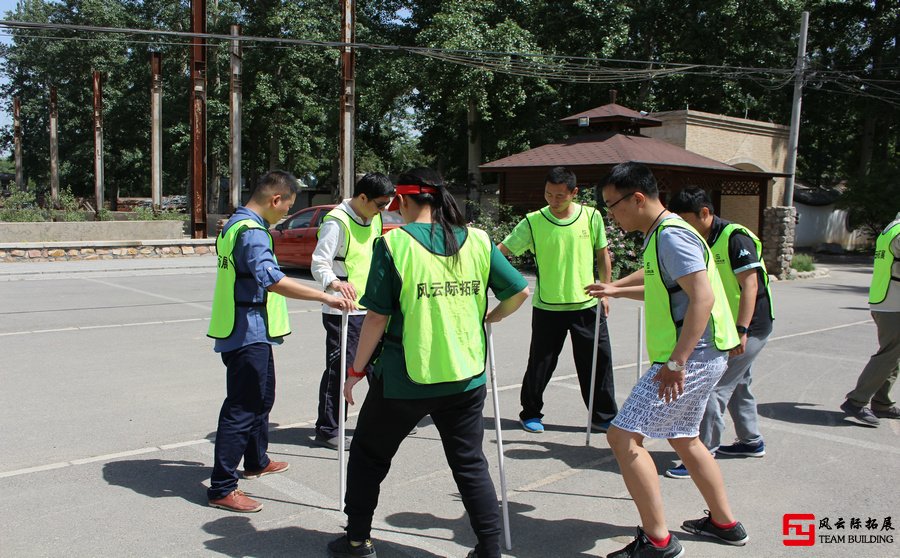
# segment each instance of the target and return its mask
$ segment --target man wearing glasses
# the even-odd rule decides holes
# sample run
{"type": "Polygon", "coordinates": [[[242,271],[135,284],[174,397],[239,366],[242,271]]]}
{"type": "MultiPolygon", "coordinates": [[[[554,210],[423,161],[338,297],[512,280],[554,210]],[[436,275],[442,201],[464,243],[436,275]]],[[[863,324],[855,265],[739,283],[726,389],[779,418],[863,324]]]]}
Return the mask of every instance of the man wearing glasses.
{"type": "MultiPolygon", "coordinates": [[[[368,173],[356,183],[353,197],[343,201],[326,215],[318,231],[318,242],[312,256],[311,272],[315,280],[329,293],[358,302],[365,291],[375,238],[382,236],[383,227],[381,213],[395,195],[395,187],[387,176],[379,173],[368,173]]],[[[339,444],[340,362],[341,312],[323,305],[323,324],[326,330],[326,368],[321,378],[315,442],[325,447],[337,449],[339,444]]],[[[360,306],[349,313],[347,337],[347,363],[353,362],[366,309],[360,306]]]]}

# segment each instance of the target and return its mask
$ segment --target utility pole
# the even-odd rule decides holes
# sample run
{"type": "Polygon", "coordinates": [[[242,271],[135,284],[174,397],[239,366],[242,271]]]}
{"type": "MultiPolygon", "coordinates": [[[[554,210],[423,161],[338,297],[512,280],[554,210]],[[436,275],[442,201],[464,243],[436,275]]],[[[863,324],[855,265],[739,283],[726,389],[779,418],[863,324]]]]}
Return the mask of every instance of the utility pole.
{"type": "Polygon", "coordinates": [[[793,197],[795,177],[801,110],[803,82],[805,78],[807,33],[808,29],[809,12],[803,12],[801,18],[801,27],[795,71],[795,78],[787,157],[785,166],[785,170],[788,175],[786,178],[783,202],[783,206],[789,207],[793,206],[793,197]]]}
{"type": "Polygon", "coordinates": [[[103,108],[102,99],[102,84],[100,72],[95,70],[93,73],[93,115],[95,147],[94,153],[96,217],[99,221],[100,212],[103,208],[104,200],[104,179],[103,156],[103,133],[102,112],[103,108]]]}
{"type": "Polygon", "coordinates": [[[161,52],[150,52],[151,78],[151,195],[153,212],[158,212],[161,208],[162,186],[162,91],[161,52]]]}
{"type": "Polygon", "coordinates": [[[15,96],[13,100],[14,130],[15,172],[15,177],[16,187],[19,192],[24,191],[25,186],[24,179],[23,164],[22,141],[21,110],[21,104],[20,97],[15,96]]]}
{"type": "Polygon", "coordinates": [[[50,173],[51,203],[54,208],[59,206],[59,172],[58,149],[58,109],[57,86],[51,86],[50,91],[50,173]]]}
{"type": "MultiPolygon", "coordinates": [[[[190,209],[192,238],[198,239],[207,237],[206,214],[206,49],[205,39],[193,35],[191,42],[191,58],[190,63],[191,77],[191,185],[192,191],[190,209]]],[[[192,20],[192,34],[206,34],[206,0],[191,0],[192,20]]]]}
{"type": "Polygon", "coordinates": [[[230,191],[228,212],[232,214],[241,204],[241,166],[242,116],[241,112],[242,104],[242,56],[239,38],[240,32],[240,25],[231,25],[230,31],[232,36],[230,58],[231,63],[230,98],[231,135],[230,140],[230,191]]]}
{"type": "MultiPolygon", "coordinates": [[[[355,106],[355,53],[352,47],[344,46],[341,53],[342,79],[342,87],[340,113],[340,170],[339,174],[340,182],[340,191],[342,199],[350,198],[353,194],[355,176],[354,172],[355,106]]],[[[342,29],[342,43],[351,43],[355,42],[355,0],[343,0],[341,21],[342,29]]]]}

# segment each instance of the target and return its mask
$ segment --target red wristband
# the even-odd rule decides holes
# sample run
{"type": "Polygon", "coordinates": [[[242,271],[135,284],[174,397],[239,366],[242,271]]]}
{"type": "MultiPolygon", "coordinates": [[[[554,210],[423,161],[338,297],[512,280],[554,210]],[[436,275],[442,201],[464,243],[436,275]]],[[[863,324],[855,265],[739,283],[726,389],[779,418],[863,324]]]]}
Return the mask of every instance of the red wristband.
{"type": "Polygon", "coordinates": [[[362,378],[366,376],[366,372],[359,372],[354,369],[352,365],[348,367],[348,376],[356,378],[362,378]]]}

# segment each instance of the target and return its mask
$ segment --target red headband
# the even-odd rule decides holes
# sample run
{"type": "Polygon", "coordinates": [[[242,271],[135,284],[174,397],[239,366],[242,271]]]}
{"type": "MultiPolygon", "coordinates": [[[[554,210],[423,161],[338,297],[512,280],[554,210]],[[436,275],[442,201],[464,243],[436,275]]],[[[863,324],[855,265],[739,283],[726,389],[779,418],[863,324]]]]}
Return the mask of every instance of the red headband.
{"type": "Polygon", "coordinates": [[[433,186],[413,185],[398,185],[396,187],[396,194],[431,194],[438,193],[438,188],[433,186]]]}
{"type": "MultiPolygon", "coordinates": [[[[438,188],[433,186],[413,185],[404,185],[398,184],[396,187],[396,194],[406,195],[427,194],[436,194],[440,191],[438,188]]],[[[399,209],[399,197],[395,196],[387,209],[389,211],[395,211],[399,209]]]]}

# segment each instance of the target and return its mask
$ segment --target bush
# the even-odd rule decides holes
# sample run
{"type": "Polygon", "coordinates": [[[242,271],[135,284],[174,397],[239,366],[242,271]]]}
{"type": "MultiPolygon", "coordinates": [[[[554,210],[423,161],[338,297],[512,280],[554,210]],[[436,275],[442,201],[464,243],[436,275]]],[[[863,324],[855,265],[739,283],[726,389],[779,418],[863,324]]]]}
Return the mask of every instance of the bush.
{"type": "Polygon", "coordinates": [[[70,187],[67,187],[59,192],[58,205],[61,213],[57,213],[57,219],[68,222],[77,221],[87,221],[86,213],[80,209],[80,202],[74,195],[70,187]]]}
{"type": "Polygon", "coordinates": [[[187,221],[190,215],[173,210],[167,210],[155,211],[150,207],[137,206],[133,208],[130,216],[130,220],[144,221],[161,220],[168,220],[187,221]]]}
{"type": "Polygon", "coordinates": [[[49,216],[47,212],[41,209],[37,204],[34,189],[28,186],[23,190],[14,191],[10,196],[3,201],[3,206],[0,210],[0,221],[13,222],[34,222],[47,221],[49,216]]]}
{"type": "MultiPolygon", "coordinates": [[[[521,220],[525,216],[510,206],[492,201],[488,207],[481,207],[476,211],[477,217],[469,225],[483,230],[488,233],[491,240],[495,245],[501,243],[521,220]]],[[[508,260],[518,269],[534,269],[535,265],[532,253],[526,253],[521,256],[509,256],[508,260]]],[[[466,203],[475,203],[469,201],[466,203]]]]}
{"type": "Polygon", "coordinates": [[[814,260],[811,255],[803,254],[795,254],[791,261],[791,268],[799,272],[806,272],[815,270],[814,260]]]}

